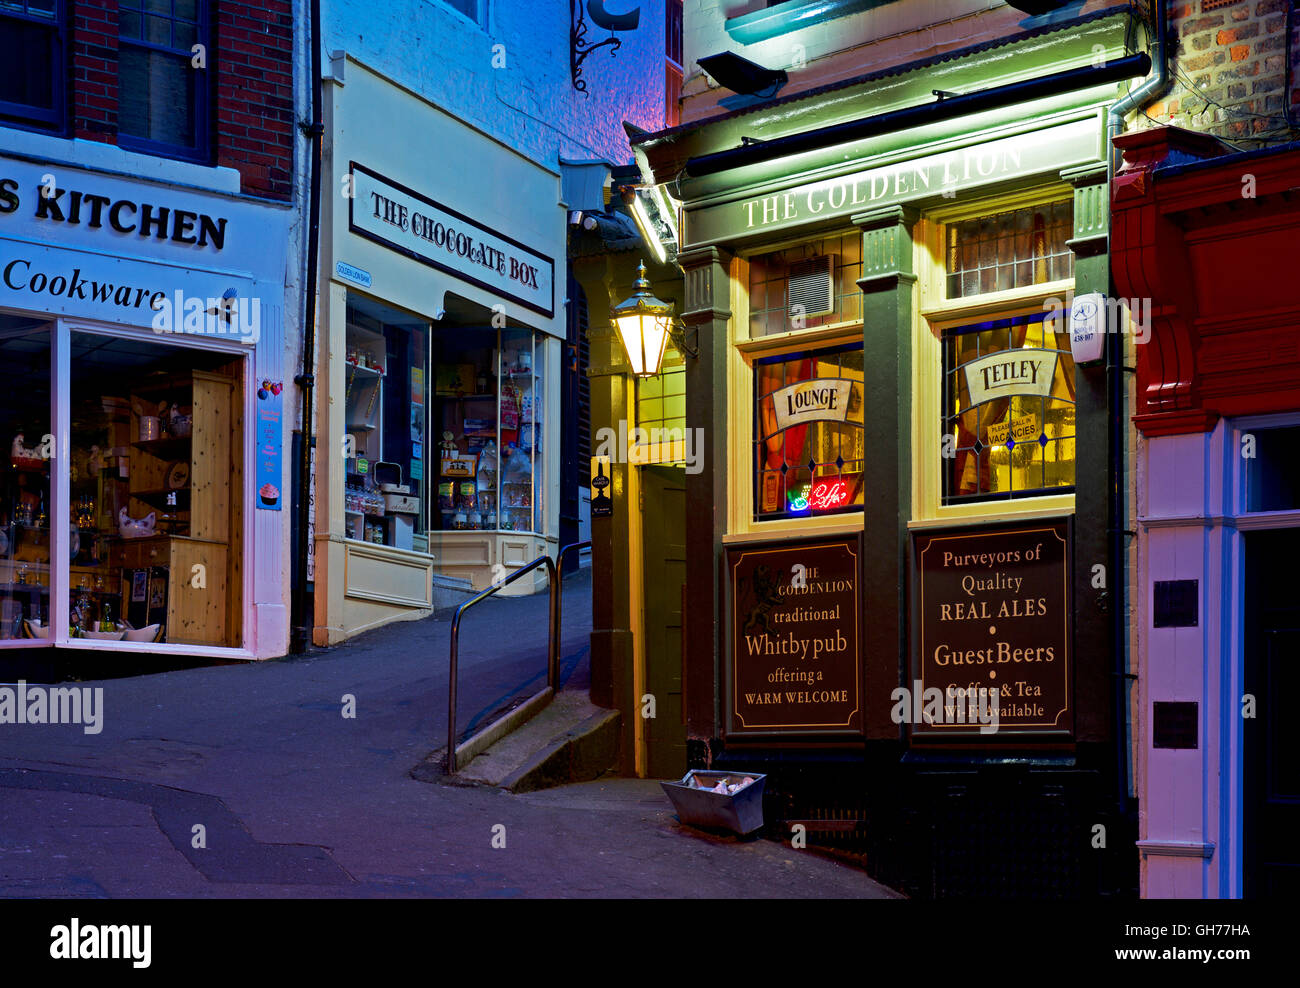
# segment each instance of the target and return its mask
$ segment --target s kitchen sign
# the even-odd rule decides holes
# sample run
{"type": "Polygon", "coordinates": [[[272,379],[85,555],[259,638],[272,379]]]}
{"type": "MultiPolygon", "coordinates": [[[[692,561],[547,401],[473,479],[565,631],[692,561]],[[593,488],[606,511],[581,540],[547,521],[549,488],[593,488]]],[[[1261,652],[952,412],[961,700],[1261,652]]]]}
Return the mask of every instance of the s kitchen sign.
{"type": "Polygon", "coordinates": [[[354,195],[349,201],[351,232],[549,317],[554,315],[554,261],[547,256],[429,198],[412,189],[389,180],[360,164],[350,163],[354,195]]]}

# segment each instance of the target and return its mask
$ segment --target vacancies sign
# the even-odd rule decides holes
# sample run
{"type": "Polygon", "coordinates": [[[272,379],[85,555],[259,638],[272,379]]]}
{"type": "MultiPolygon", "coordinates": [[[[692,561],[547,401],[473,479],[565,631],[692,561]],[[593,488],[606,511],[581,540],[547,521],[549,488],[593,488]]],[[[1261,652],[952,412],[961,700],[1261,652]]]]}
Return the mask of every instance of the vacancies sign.
{"type": "Polygon", "coordinates": [[[350,164],[354,195],[350,200],[350,231],[381,245],[510,300],[550,318],[554,315],[554,260],[408,188],[354,162],[350,164]]]}
{"type": "MultiPolygon", "coordinates": [[[[1071,538],[1069,519],[921,533],[913,538],[918,635],[913,674],[925,691],[936,687],[946,698],[976,695],[971,690],[987,689],[998,707],[998,734],[1068,734],[1072,729],[1071,608],[1070,604],[1071,538]]],[[[915,724],[914,737],[978,734],[978,725],[936,722],[915,724]]]]}
{"type": "Polygon", "coordinates": [[[861,729],[861,609],[859,592],[860,544],[858,537],[736,547],[728,550],[727,563],[731,610],[731,651],[729,667],[730,734],[860,733],[861,729]]]}

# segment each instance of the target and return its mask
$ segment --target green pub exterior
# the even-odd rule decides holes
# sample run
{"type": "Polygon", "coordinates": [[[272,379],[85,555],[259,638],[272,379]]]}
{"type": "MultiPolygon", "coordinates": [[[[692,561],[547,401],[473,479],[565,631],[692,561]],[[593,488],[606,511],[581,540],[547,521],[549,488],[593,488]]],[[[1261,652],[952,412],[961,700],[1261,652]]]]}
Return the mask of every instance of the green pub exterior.
{"type": "Polygon", "coordinates": [[[703,471],[685,474],[684,712],[688,765],[769,772],[767,818],[791,836],[857,851],[876,877],[916,896],[1134,894],[1137,882],[1122,540],[1126,509],[1113,498],[1112,481],[1123,491],[1126,390],[1114,391],[1107,359],[1075,363],[1069,326],[1074,298],[1109,291],[1107,111],[1130,84],[1117,76],[1131,26],[1127,11],[1114,10],[767,102],[634,140],[644,178],[680,201],[685,338],[686,422],[704,441],[703,471]]]}

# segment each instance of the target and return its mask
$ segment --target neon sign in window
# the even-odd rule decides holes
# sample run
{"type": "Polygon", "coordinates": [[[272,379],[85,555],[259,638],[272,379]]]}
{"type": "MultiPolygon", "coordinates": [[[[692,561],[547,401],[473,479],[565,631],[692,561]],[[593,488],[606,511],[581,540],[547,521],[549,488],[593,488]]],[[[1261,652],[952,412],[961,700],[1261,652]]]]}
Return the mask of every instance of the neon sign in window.
{"type": "Polygon", "coordinates": [[[861,343],[755,360],[755,492],[756,518],[766,519],[849,510],[862,506],[865,456],[864,439],[863,353],[861,343]]]}

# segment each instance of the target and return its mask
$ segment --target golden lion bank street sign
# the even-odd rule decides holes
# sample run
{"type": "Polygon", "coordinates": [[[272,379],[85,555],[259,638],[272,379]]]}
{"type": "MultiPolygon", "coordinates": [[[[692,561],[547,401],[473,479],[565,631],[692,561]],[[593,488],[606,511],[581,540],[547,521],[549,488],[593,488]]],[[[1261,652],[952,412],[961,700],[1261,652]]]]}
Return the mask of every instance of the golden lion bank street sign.
{"type": "Polygon", "coordinates": [[[861,734],[862,728],[862,618],[859,575],[862,554],[859,536],[731,547],[726,555],[731,616],[731,646],[728,667],[730,701],[729,734],[861,734]]]}
{"type": "MultiPolygon", "coordinates": [[[[916,633],[912,685],[925,692],[938,689],[944,709],[965,703],[982,687],[998,707],[995,737],[983,736],[985,742],[1010,734],[1070,735],[1073,726],[1071,624],[1071,521],[1063,519],[928,532],[913,535],[916,633]]],[[[968,719],[942,718],[912,724],[912,736],[933,738],[982,734],[968,719]]]]}
{"type": "Polygon", "coordinates": [[[760,235],[838,217],[847,217],[877,208],[935,196],[951,197],[979,188],[1039,174],[1056,174],[1065,167],[1103,160],[1101,139],[1103,129],[1096,116],[1085,119],[911,159],[891,162],[849,174],[754,196],[747,196],[690,208],[686,212],[684,246],[694,247],[760,235]]]}

